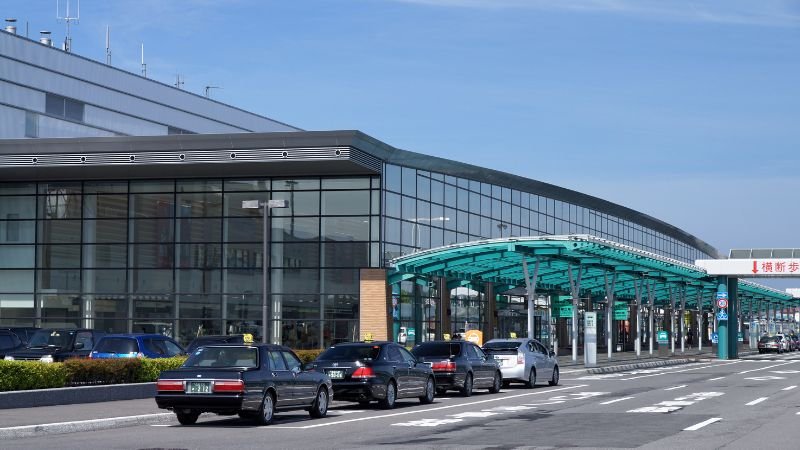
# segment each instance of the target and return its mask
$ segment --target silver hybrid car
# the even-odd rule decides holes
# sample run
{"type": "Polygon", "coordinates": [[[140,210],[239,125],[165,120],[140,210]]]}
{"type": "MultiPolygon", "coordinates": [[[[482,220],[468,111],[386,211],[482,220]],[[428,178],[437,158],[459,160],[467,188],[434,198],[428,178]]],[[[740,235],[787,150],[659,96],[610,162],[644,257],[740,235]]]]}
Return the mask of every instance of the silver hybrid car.
{"type": "Polygon", "coordinates": [[[547,350],[538,340],[525,338],[510,338],[506,339],[491,339],[483,345],[483,350],[491,357],[498,361],[505,385],[512,381],[522,382],[531,389],[536,384],[546,380],[551,386],[557,385],[559,381],[559,372],[557,358],[554,352],[547,350]]]}

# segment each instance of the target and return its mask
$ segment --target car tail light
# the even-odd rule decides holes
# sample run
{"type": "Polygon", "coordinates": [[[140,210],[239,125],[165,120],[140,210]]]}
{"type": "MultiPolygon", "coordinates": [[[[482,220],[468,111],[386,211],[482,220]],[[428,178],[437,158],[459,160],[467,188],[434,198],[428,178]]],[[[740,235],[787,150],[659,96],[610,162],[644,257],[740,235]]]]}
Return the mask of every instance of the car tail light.
{"type": "Polygon", "coordinates": [[[518,352],[517,357],[517,364],[524,364],[524,355],[522,352],[518,352]]]}
{"type": "Polygon", "coordinates": [[[239,393],[244,392],[244,382],[241,380],[214,380],[213,392],[226,392],[228,393],[237,392],[239,393]]]}
{"type": "Polygon", "coordinates": [[[157,380],[157,391],[184,391],[184,385],[182,380],[157,380]]]}
{"type": "Polygon", "coordinates": [[[355,379],[367,379],[375,377],[375,373],[371,367],[360,367],[354,371],[351,377],[355,379]]]}
{"type": "Polygon", "coordinates": [[[431,367],[433,371],[454,372],[456,369],[456,363],[452,361],[440,361],[432,363],[431,367]]]}

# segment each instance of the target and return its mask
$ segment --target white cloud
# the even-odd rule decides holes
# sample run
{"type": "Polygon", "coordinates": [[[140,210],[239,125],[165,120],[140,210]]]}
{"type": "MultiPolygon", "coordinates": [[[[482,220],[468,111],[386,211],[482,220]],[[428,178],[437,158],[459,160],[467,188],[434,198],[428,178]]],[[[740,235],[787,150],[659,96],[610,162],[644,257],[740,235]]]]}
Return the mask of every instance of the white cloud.
{"type": "Polygon", "coordinates": [[[676,0],[672,1],[656,0],[391,0],[400,2],[431,6],[482,9],[528,9],[574,11],[580,13],[603,13],[629,15],[658,20],[692,22],[709,22],[727,24],[773,26],[793,26],[800,25],[800,6],[791,0],[676,0]]]}

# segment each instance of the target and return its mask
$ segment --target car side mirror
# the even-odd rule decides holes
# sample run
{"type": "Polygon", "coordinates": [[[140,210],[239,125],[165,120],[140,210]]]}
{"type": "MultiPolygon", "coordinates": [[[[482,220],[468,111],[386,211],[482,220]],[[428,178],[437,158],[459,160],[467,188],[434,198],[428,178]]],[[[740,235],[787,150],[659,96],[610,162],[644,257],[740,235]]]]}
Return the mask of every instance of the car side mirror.
{"type": "Polygon", "coordinates": [[[84,343],[82,342],[76,342],[74,345],[74,349],[76,350],[80,350],[84,348],[84,343]]]}
{"type": "Polygon", "coordinates": [[[290,370],[295,374],[297,374],[301,372],[301,367],[299,366],[295,366],[290,370]]]}
{"type": "Polygon", "coordinates": [[[553,351],[550,351],[549,354],[550,357],[555,357],[556,355],[557,354],[553,351]]]}

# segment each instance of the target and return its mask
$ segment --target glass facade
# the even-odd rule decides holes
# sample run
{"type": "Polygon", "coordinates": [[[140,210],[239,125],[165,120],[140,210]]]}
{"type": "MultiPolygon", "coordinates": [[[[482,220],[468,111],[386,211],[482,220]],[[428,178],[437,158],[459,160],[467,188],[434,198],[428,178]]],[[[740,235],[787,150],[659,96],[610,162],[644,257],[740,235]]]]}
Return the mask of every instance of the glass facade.
{"type": "Polygon", "coordinates": [[[158,332],[173,336],[185,344],[197,335],[249,332],[262,336],[263,210],[242,208],[242,200],[288,199],[289,207],[271,209],[270,269],[272,322],[267,327],[274,341],[296,348],[313,348],[353,339],[358,333],[359,268],[379,266],[380,190],[378,179],[377,177],[220,179],[13,183],[0,184],[0,325],[85,326],[112,332],[158,332]]]}
{"type": "MultiPolygon", "coordinates": [[[[385,163],[383,182],[383,262],[424,249],[477,240],[519,236],[589,234],[691,264],[697,259],[713,257],[690,245],[652,229],[612,215],[557,199],[470,179],[385,163]]],[[[427,330],[442,329],[440,339],[444,333],[456,335],[472,329],[486,330],[490,322],[494,323],[496,331],[505,335],[509,333],[527,333],[527,313],[525,305],[512,298],[499,296],[493,321],[489,320],[485,286],[460,287],[449,290],[450,304],[437,308],[428,307],[440,297],[432,287],[434,279],[426,283],[406,281],[394,286],[392,292],[394,309],[394,333],[406,333],[407,339],[428,340],[436,334],[427,330]]],[[[548,340],[549,320],[545,307],[536,310],[538,315],[534,325],[539,339],[548,340]]]]}

